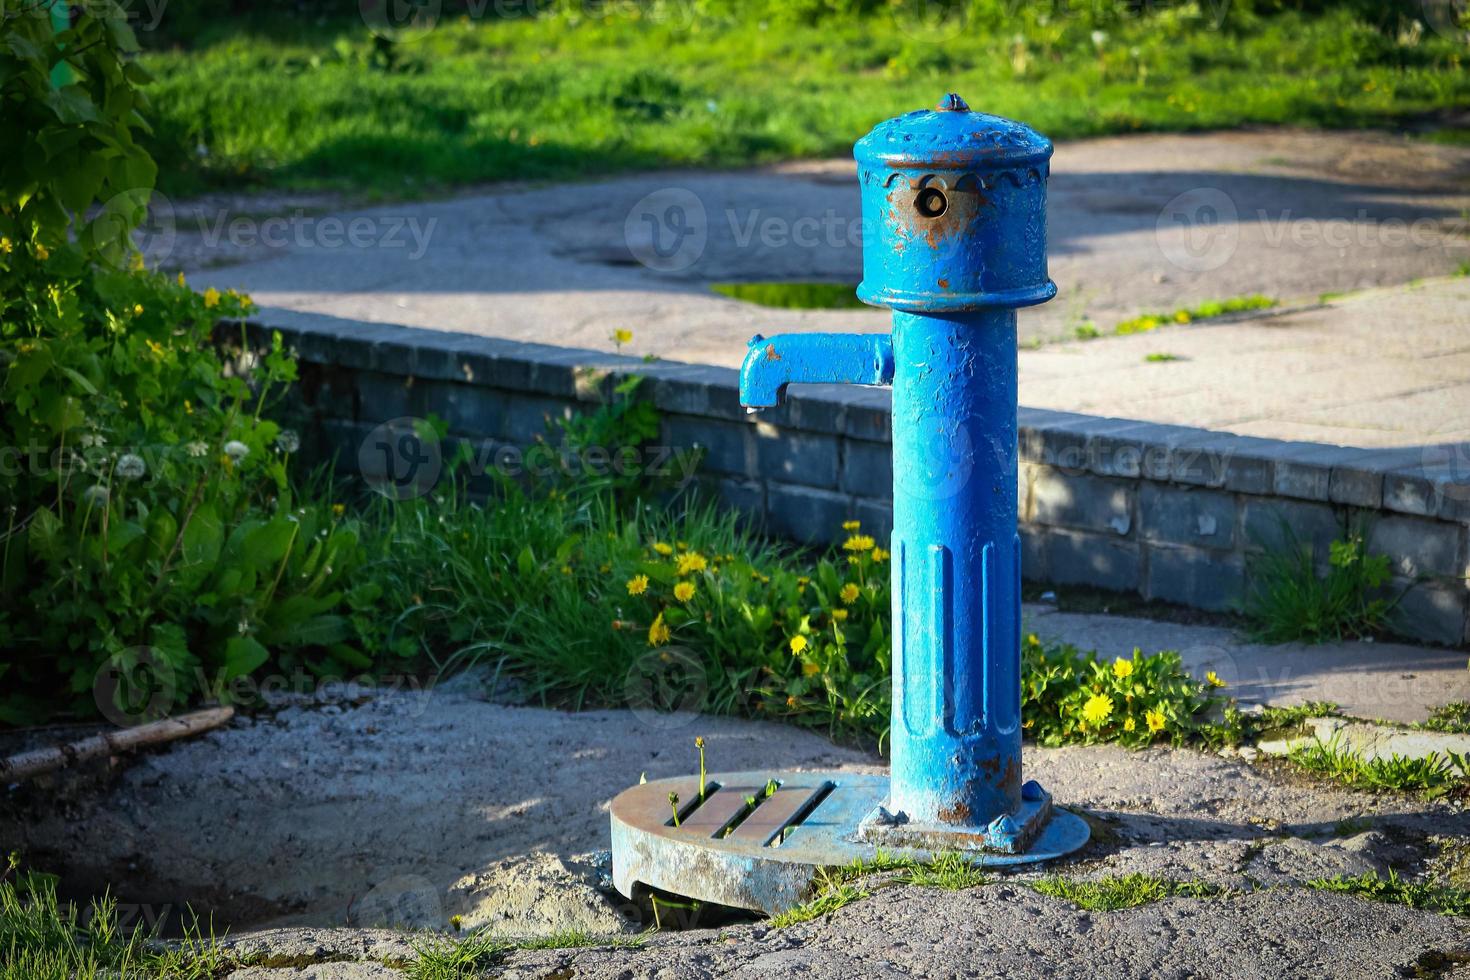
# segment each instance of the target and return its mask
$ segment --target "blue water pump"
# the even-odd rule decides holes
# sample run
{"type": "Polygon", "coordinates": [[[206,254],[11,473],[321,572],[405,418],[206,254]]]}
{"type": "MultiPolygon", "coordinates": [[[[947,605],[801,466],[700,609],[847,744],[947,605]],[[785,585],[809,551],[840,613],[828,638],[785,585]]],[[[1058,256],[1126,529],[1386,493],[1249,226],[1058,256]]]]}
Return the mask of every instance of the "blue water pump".
{"type": "Polygon", "coordinates": [[[875,851],[924,855],[955,851],[980,864],[1012,864],[1058,857],[1088,840],[1086,822],[1053,806],[1049,793],[1021,775],[1020,548],[1017,531],[1016,308],[1048,301],[1057,292],[1046,271],[1046,192],[1052,144],[1022,124],[972,110],[953,93],[932,110],[915,111],[881,123],[856,144],[864,229],[864,275],[858,298],[893,310],[892,335],[804,334],[752,339],[741,372],[741,403],[753,408],[775,406],[789,383],[891,384],[894,493],[892,546],[893,660],[892,770],[890,780],[841,774],[716,774],[703,789],[693,780],[663,780],[626,790],[612,805],[614,878],[625,895],[643,885],[730,905],[775,911],[800,901],[818,865],[844,864],[875,851]],[[699,803],[674,827],[668,793],[699,803]],[[781,790],[751,803],[750,789],[775,779],[781,790]]]}

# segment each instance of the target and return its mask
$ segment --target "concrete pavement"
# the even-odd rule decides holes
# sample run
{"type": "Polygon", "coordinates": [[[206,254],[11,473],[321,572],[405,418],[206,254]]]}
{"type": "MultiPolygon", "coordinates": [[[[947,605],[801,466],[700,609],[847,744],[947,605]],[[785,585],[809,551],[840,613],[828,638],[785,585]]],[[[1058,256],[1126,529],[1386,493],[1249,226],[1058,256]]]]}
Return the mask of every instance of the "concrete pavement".
{"type": "MultiPolygon", "coordinates": [[[[154,261],[190,270],[195,285],[245,289],[266,307],[608,350],[615,330],[632,330],[631,352],[690,362],[736,365],[752,332],[888,329],[885,311],[771,311],[711,294],[712,281],[858,281],[862,236],[853,163],[829,160],[739,173],[667,172],[579,184],[501,188],[448,200],[331,214],[322,199],[221,199],[179,205],[147,243],[154,261]]],[[[1132,316],[1259,292],[1302,307],[1329,293],[1399,285],[1421,277],[1449,275],[1470,259],[1470,148],[1436,146],[1377,134],[1276,131],[1123,137],[1062,145],[1054,161],[1050,237],[1057,300],[1020,316],[1024,342],[1069,338],[1080,323],[1092,322],[1105,331],[1132,316]]],[[[1435,287],[1402,297],[1356,300],[1257,325],[1184,330],[1022,354],[1024,404],[1375,447],[1417,444],[1430,435],[1462,436],[1470,313],[1463,289],[1435,287]],[[1142,366],[1146,353],[1173,353],[1189,360],[1142,366]]]]}

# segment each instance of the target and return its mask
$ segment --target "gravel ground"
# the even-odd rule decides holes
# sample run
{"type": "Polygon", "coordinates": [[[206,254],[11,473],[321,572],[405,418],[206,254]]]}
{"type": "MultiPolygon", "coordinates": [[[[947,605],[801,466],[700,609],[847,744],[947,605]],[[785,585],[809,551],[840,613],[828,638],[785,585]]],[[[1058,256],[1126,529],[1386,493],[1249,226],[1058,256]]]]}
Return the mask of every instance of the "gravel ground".
{"type": "Polygon", "coordinates": [[[508,937],[547,936],[570,929],[624,938],[617,946],[509,952],[490,974],[524,978],[883,977],[1393,977],[1424,969],[1439,977],[1470,953],[1470,922],[1300,887],[1315,877],[1378,871],[1427,878],[1457,867],[1470,839],[1470,819],[1457,804],[1365,795],[1304,780],[1279,766],[1162,747],[1135,754],[1112,748],[1027,749],[1027,772],[1092,821],[1095,841],[1056,871],[1080,879],[1140,872],[1232,889],[1224,898],[1173,898],[1124,912],[1089,912],[1028,887],[1041,872],[992,876],[986,886],[958,893],[891,885],[827,918],[782,929],[744,919],[627,941],[641,928],[630,906],[609,893],[606,874],[607,803],[636,780],[687,773],[697,764],[690,738],[704,734],[713,770],[770,767],[872,769],[881,761],[789,727],[715,718],[668,719],[630,711],[567,713],[497,703],[463,680],[430,692],[329,692],[293,700],[200,739],[116,765],[7,789],[0,798],[0,851],[16,847],[78,894],[110,884],[127,909],[146,915],[191,904],[230,926],[238,951],[266,957],[231,980],[365,980],[393,976],[452,914],[508,937]]]}

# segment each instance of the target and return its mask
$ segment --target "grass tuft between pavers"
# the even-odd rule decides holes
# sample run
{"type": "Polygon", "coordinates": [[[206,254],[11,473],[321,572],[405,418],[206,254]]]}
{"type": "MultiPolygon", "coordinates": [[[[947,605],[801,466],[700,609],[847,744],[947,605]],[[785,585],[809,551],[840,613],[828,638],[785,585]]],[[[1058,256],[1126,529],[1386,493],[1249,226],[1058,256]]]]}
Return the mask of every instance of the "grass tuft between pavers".
{"type": "Polygon", "coordinates": [[[1177,881],[1144,874],[1131,874],[1092,880],[1069,879],[1060,875],[1051,875],[1032,883],[1032,888],[1040,894],[1063,899],[1090,911],[1114,911],[1141,906],[1171,897],[1180,896],[1199,899],[1219,896],[1224,890],[1219,887],[1199,881],[1177,881]]]}

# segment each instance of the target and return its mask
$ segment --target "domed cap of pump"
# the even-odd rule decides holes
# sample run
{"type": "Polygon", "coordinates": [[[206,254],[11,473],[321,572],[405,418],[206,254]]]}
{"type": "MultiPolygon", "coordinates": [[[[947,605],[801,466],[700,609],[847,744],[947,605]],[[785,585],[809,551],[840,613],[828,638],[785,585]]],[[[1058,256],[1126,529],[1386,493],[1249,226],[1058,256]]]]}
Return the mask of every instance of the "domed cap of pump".
{"type": "Polygon", "coordinates": [[[972,110],[959,94],[949,93],[931,110],[918,110],[881,122],[855,144],[855,157],[865,164],[881,164],[896,168],[969,169],[992,170],[1039,164],[1048,160],[1053,152],[1052,142],[1026,125],[997,116],[972,110]]]}

